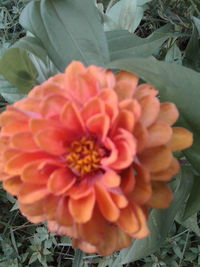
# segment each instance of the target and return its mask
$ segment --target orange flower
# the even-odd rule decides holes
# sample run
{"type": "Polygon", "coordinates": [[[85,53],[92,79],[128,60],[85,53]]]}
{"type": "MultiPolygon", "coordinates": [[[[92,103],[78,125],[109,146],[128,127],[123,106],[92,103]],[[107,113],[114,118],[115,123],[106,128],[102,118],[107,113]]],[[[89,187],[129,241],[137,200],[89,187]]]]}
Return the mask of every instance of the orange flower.
{"type": "Polygon", "coordinates": [[[6,190],[18,198],[20,210],[29,220],[36,223],[46,220],[50,231],[68,235],[72,237],[74,247],[78,247],[89,253],[97,252],[102,255],[107,255],[116,250],[129,246],[131,242],[131,237],[142,238],[148,235],[147,218],[148,207],[161,208],[167,208],[172,198],[171,189],[164,183],[179,171],[179,163],[173,156],[172,152],[186,148],[192,144],[192,134],[185,129],[177,127],[171,128],[178,117],[178,111],[173,103],[160,103],[155,88],[147,84],[138,85],[138,78],[132,74],[124,71],[120,72],[115,75],[110,71],[94,66],[85,67],[79,62],[74,62],[69,65],[64,74],[58,74],[31,91],[27,97],[9,106],[0,116],[1,131],[0,135],[1,167],[1,179],[6,190]]]}

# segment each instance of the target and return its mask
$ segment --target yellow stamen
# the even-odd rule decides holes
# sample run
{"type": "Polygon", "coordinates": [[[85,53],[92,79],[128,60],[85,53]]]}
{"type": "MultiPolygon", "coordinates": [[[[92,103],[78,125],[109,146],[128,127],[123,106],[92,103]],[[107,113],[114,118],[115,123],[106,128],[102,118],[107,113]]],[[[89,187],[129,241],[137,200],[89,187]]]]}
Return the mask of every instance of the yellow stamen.
{"type": "Polygon", "coordinates": [[[77,140],[72,142],[69,150],[69,154],[66,156],[66,160],[68,165],[70,168],[81,176],[88,174],[97,170],[100,168],[101,155],[101,151],[102,149],[98,143],[93,140],[82,137],[78,142],[77,140]]]}

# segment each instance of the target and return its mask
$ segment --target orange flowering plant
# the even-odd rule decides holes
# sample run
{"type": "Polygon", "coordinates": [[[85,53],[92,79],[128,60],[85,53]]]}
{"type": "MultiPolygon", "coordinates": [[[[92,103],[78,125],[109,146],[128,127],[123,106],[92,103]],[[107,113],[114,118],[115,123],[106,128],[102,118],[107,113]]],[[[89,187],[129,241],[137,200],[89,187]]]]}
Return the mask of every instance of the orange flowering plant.
{"type": "MultiPolygon", "coordinates": [[[[170,181],[181,169],[180,162],[189,160],[192,172],[197,165],[193,148],[179,155],[180,163],[173,153],[188,148],[193,144],[193,126],[191,118],[196,120],[198,126],[198,119],[188,102],[188,95],[194,92],[196,81],[189,92],[182,88],[188,87],[188,76],[199,79],[199,74],[180,66],[145,58],[120,59],[116,57],[113,40],[123,39],[128,35],[128,39],[132,38],[129,34],[114,29],[106,37],[92,1],[47,1],[43,0],[29,3],[21,17],[21,24],[35,36],[26,37],[14,45],[25,49],[13,48],[7,51],[1,60],[2,73],[6,79],[22,91],[15,91],[17,98],[0,114],[0,179],[5,190],[17,198],[21,213],[30,221],[34,223],[46,222],[49,230],[60,235],[67,235],[71,237],[73,246],[81,249],[87,253],[96,253],[106,256],[116,251],[130,246],[133,238],[142,240],[149,235],[156,235],[147,224],[151,208],[160,209],[168,208],[173,198],[173,191],[170,186],[170,181]],[[94,24],[89,25],[83,3],[88,5],[88,14],[94,17],[94,24]],[[14,69],[9,69],[7,61],[15,59],[20,62],[14,69]],[[83,25],[82,31],[73,25],[80,11],[82,16],[77,21],[83,25]],[[29,22],[37,16],[40,25],[29,22]],[[50,22],[50,15],[55,16],[53,28],[50,22]],[[99,35],[95,36],[93,27],[99,30],[99,35]],[[110,63],[110,58],[118,60],[110,63]],[[111,68],[119,70],[112,73],[111,68]],[[62,46],[58,41],[62,38],[62,46]],[[67,31],[62,30],[63,24],[67,31]],[[180,110],[180,116],[177,108],[176,103],[180,110]],[[60,17],[56,17],[57,12],[60,17]],[[32,14],[29,19],[28,14],[32,14]]],[[[190,195],[191,186],[186,189],[186,198],[190,195]]],[[[170,218],[169,226],[174,219],[177,209],[170,218]]],[[[179,209],[183,201],[181,197],[177,205],[179,209]]],[[[125,46],[119,43],[120,49],[125,46]]]]}

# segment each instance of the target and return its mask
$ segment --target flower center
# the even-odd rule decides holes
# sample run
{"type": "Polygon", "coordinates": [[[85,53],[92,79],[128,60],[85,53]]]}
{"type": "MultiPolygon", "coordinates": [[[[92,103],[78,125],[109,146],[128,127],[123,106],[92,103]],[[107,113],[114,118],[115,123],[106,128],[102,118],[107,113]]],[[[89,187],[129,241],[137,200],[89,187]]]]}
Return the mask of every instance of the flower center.
{"type": "Polygon", "coordinates": [[[91,139],[85,138],[87,137],[82,137],[81,139],[77,141],[73,141],[70,146],[70,150],[66,158],[67,163],[70,168],[77,174],[81,176],[91,173],[99,169],[100,167],[100,163],[102,156],[102,149],[98,142],[95,141],[91,139]]]}

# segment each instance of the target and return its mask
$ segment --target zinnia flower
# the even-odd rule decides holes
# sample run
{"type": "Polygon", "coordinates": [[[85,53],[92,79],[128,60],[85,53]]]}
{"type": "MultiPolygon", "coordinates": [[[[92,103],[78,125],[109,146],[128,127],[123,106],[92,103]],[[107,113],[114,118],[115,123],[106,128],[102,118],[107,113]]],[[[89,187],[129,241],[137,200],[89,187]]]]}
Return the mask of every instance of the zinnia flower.
{"type": "Polygon", "coordinates": [[[74,247],[78,247],[89,253],[97,252],[102,255],[107,255],[116,250],[129,246],[132,238],[142,238],[148,236],[147,217],[149,207],[158,208],[167,208],[172,198],[172,193],[169,187],[165,182],[170,180],[179,170],[179,163],[173,156],[172,152],[186,148],[192,144],[192,134],[184,128],[172,127],[178,117],[178,111],[173,103],[160,103],[156,96],[158,92],[149,84],[138,85],[138,77],[123,70],[115,75],[111,71],[95,66],[85,67],[79,62],[72,62],[63,74],[57,74],[32,90],[27,97],[9,106],[0,116],[0,145],[1,157],[0,162],[1,178],[5,190],[18,198],[20,211],[32,222],[37,223],[46,220],[50,231],[68,235],[72,237],[74,247]]]}

